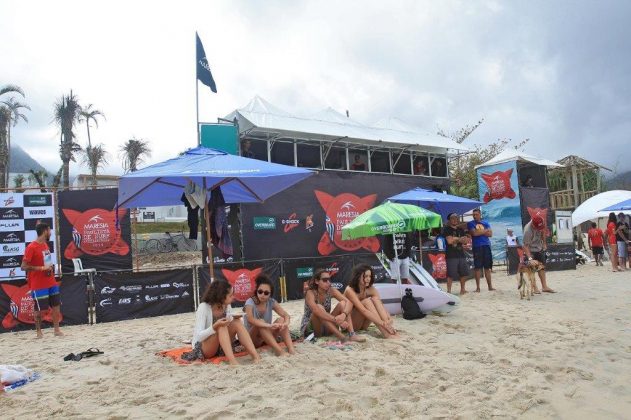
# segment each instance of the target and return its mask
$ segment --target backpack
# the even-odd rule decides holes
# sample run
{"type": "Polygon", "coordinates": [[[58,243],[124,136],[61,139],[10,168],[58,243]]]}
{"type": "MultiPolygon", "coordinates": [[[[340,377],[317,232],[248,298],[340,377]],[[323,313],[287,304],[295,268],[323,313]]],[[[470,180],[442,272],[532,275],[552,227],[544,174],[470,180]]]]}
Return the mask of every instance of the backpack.
{"type": "MultiPolygon", "coordinates": [[[[401,300],[401,305],[403,314],[403,318],[407,320],[411,320],[424,318],[427,314],[422,313],[418,304],[415,297],[414,297],[410,288],[405,288],[405,294],[401,300]]],[[[420,298],[422,302],[423,298],[420,298]]]]}

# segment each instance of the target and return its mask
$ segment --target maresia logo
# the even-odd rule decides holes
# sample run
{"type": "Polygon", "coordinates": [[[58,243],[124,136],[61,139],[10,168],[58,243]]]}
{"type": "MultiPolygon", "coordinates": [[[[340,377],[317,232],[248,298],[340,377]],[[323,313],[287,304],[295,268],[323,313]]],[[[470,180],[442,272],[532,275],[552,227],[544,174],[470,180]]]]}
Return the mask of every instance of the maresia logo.
{"type": "Polygon", "coordinates": [[[0,210],[0,219],[3,220],[8,220],[23,219],[24,214],[23,212],[24,208],[8,208],[0,210]]]}
{"type": "Polygon", "coordinates": [[[257,268],[252,270],[242,269],[234,271],[224,269],[220,270],[228,282],[232,285],[234,297],[236,301],[244,302],[254,294],[255,282],[256,277],[262,272],[263,268],[257,268]]]}
{"type": "Polygon", "coordinates": [[[15,203],[15,200],[13,196],[11,196],[4,200],[4,206],[7,207],[15,203]]]}
{"type": "Polygon", "coordinates": [[[486,185],[488,191],[484,194],[483,199],[484,203],[487,203],[493,200],[497,200],[505,198],[513,199],[517,196],[511,185],[510,179],[513,171],[513,168],[506,171],[497,171],[490,174],[480,174],[481,177],[486,185]]]}
{"type": "Polygon", "coordinates": [[[284,233],[287,233],[292,230],[296,228],[300,223],[301,222],[297,219],[297,215],[294,211],[294,213],[290,214],[287,219],[282,219],[282,221],[284,233]]]}
{"type": "Polygon", "coordinates": [[[7,243],[15,243],[24,242],[24,233],[23,231],[19,231],[17,232],[0,232],[0,243],[6,244],[7,243]]]}
{"type": "Polygon", "coordinates": [[[41,206],[52,206],[52,196],[49,194],[35,194],[33,195],[24,195],[24,207],[41,206]]]}
{"type": "MultiPolygon", "coordinates": [[[[19,324],[34,324],[34,302],[32,298],[28,284],[21,286],[15,286],[7,284],[0,284],[1,287],[5,294],[9,297],[10,303],[9,302],[10,309],[7,313],[2,321],[2,327],[6,329],[11,329],[15,327],[19,324]]],[[[41,313],[43,321],[52,322],[52,313],[50,308],[41,313]]]]}
{"type": "MultiPolygon", "coordinates": [[[[116,228],[116,210],[109,211],[104,209],[97,208],[81,212],[69,209],[64,209],[63,214],[73,227],[73,241],[68,244],[64,252],[64,257],[68,259],[79,258],[84,254],[93,255],[102,255],[106,253],[110,253],[120,255],[127,255],[129,252],[129,246],[121,237],[122,231],[116,228]],[[79,242],[75,238],[80,238],[79,242]]],[[[118,218],[121,219],[125,216],[127,209],[118,209],[118,218]]]]}
{"type": "Polygon", "coordinates": [[[13,256],[9,257],[0,257],[0,266],[3,268],[11,268],[18,267],[21,265],[21,261],[22,257],[20,256],[13,256]]]}
{"type": "Polygon", "coordinates": [[[253,219],[253,224],[254,230],[276,230],[276,220],[274,217],[260,216],[254,216],[253,219]]]}

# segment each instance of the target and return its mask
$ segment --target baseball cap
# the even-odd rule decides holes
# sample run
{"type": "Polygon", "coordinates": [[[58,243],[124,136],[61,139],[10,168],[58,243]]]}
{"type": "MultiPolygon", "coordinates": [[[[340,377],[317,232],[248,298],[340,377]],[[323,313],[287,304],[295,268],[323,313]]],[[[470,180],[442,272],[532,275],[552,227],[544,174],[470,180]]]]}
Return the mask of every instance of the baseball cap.
{"type": "Polygon", "coordinates": [[[541,216],[537,215],[536,216],[532,218],[532,223],[533,227],[537,230],[542,230],[545,228],[545,224],[543,219],[541,216]]]}

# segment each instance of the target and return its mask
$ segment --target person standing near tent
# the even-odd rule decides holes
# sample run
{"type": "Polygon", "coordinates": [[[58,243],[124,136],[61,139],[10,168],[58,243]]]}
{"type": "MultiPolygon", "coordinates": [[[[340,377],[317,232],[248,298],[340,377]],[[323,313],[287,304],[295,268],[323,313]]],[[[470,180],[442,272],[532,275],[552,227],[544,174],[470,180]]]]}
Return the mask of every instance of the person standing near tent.
{"type": "Polygon", "coordinates": [[[446,239],[447,245],[446,255],[447,269],[447,285],[448,293],[451,293],[452,280],[457,279],[460,283],[460,294],[462,295],[466,293],[465,283],[467,278],[470,274],[469,267],[464,251],[463,246],[469,242],[466,232],[459,226],[459,215],[451,212],[448,216],[448,225],[443,228],[443,235],[446,239]]]}
{"type": "Polygon", "coordinates": [[[403,284],[410,284],[409,277],[410,279],[410,255],[412,239],[412,233],[399,233],[395,234],[384,235],[383,242],[383,251],[389,261],[391,280],[399,281],[403,284]],[[395,245],[396,247],[396,254],[395,251],[395,245]]]}
{"type": "MultiPolygon", "coordinates": [[[[545,266],[546,261],[545,254],[547,247],[545,237],[545,223],[543,217],[537,215],[524,226],[523,243],[523,249],[526,259],[526,264],[530,261],[535,260],[539,261],[545,266]]],[[[553,289],[549,288],[546,279],[545,267],[537,271],[542,285],[542,291],[549,293],[556,293],[553,289]]],[[[536,288],[535,289],[535,293],[541,293],[536,288]]]]}
{"type": "Polygon", "coordinates": [[[54,277],[54,267],[48,243],[50,241],[51,231],[50,226],[45,223],[40,223],[36,225],[37,239],[29,243],[25,250],[24,256],[21,265],[21,269],[27,273],[27,280],[34,304],[34,315],[37,338],[42,338],[43,334],[41,329],[42,311],[51,308],[54,328],[54,335],[59,336],[63,336],[59,326],[61,314],[60,311],[60,288],[54,277]]]}
{"type": "Polygon", "coordinates": [[[611,261],[612,267],[612,271],[615,272],[619,271],[618,268],[618,256],[616,236],[616,230],[617,220],[614,212],[611,212],[609,215],[607,224],[606,233],[609,255],[611,261]]]}
{"type": "Polygon", "coordinates": [[[492,230],[488,222],[482,220],[480,209],[473,209],[473,220],[467,223],[467,228],[472,238],[472,245],[474,261],[474,273],[476,284],[476,292],[480,292],[480,283],[481,271],[484,270],[484,275],[487,282],[488,290],[492,291],[496,290],[492,286],[492,281],[491,272],[493,261],[490,239],[493,235],[492,230]]]}
{"type": "Polygon", "coordinates": [[[603,233],[601,229],[597,228],[597,224],[595,222],[591,222],[591,227],[588,231],[588,242],[590,247],[597,266],[603,266],[602,259],[603,253],[604,255],[603,248],[604,244],[603,237],[603,233]]]}
{"type": "Polygon", "coordinates": [[[626,216],[622,212],[618,214],[618,221],[616,227],[616,236],[619,265],[623,271],[627,269],[628,250],[629,234],[629,225],[626,221],[626,216]]]}

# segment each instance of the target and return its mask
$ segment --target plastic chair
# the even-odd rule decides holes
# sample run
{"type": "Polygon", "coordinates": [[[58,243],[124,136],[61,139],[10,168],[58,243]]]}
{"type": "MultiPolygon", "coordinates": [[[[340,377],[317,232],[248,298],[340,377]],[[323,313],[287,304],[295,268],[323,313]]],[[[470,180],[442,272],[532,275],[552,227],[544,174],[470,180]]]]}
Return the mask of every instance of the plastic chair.
{"type": "Polygon", "coordinates": [[[77,276],[83,274],[88,275],[86,280],[88,292],[88,308],[89,322],[91,326],[94,322],[95,317],[94,298],[94,292],[95,288],[94,283],[94,275],[96,272],[95,268],[84,268],[81,259],[77,258],[73,258],[72,260],[74,268],[74,275],[77,276]]]}

